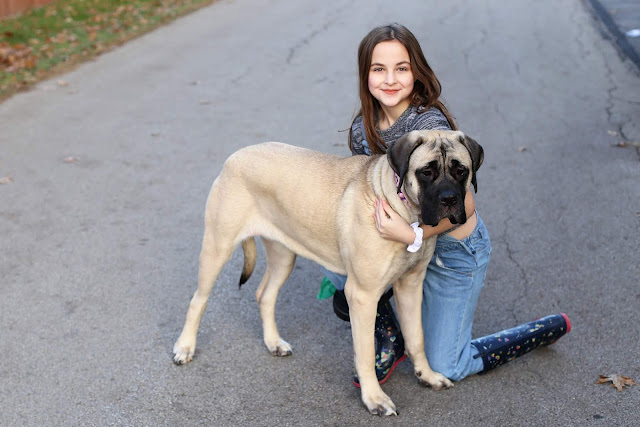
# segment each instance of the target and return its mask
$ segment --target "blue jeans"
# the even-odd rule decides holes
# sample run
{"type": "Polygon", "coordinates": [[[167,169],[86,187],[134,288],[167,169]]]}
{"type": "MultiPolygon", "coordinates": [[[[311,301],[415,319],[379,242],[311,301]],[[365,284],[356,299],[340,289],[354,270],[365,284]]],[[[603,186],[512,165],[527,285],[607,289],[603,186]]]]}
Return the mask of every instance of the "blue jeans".
{"type": "MultiPolygon", "coordinates": [[[[477,357],[478,351],[471,341],[471,334],[473,317],[480,292],[483,286],[491,252],[491,245],[488,232],[479,215],[476,229],[466,238],[460,241],[447,235],[438,237],[434,254],[428,267],[423,286],[422,319],[426,354],[431,368],[452,380],[457,381],[483,370],[482,358],[477,357]]],[[[344,289],[347,277],[323,269],[324,273],[337,289],[344,289]]]]}

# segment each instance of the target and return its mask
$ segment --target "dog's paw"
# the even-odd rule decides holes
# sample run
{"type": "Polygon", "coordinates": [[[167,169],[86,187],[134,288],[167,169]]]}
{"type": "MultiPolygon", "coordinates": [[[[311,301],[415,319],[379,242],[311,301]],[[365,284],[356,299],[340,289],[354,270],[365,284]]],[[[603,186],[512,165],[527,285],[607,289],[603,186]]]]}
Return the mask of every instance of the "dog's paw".
{"type": "Polygon", "coordinates": [[[274,356],[283,357],[288,356],[292,354],[293,350],[290,344],[280,338],[272,342],[267,342],[265,339],[265,343],[270,353],[274,356]]]}
{"type": "Polygon", "coordinates": [[[367,408],[370,414],[381,416],[389,416],[393,415],[397,416],[397,410],[395,405],[389,397],[381,390],[373,395],[366,395],[363,391],[362,398],[363,402],[367,408]]]}
{"type": "Polygon", "coordinates": [[[195,350],[195,345],[181,345],[179,340],[174,346],[173,351],[173,360],[176,365],[182,365],[187,363],[191,361],[193,357],[195,350]]]}
{"type": "Polygon", "coordinates": [[[426,373],[421,371],[415,371],[415,374],[421,384],[425,386],[430,387],[434,390],[437,391],[450,388],[454,386],[452,382],[442,374],[431,371],[430,373],[426,373]]]}

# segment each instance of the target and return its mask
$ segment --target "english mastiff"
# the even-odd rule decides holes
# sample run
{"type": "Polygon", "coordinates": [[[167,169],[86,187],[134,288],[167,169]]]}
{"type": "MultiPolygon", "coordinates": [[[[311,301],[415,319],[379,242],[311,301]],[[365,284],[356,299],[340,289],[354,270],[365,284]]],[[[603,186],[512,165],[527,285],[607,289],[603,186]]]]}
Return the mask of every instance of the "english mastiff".
{"type": "Polygon", "coordinates": [[[382,239],[377,231],[372,213],[374,201],[382,197],[408,223],[418,222],[435,226],[445,217],[455,224],[465,223],[464,197],[470,185],[476,186],[475,174],[483,160],[483,149],[477,142],[458,131],[413,131],[400,138],[384,155],[340,157],[275,142],[245,147],[230,156],[212,185],[206,205],[204,234],[199,261],[198,287],[189,305],[184,328],[173,349],[175,363],[180,365],[191,361],[195,351],[197,331],[212,287],[222,267],[230,258],[235,247],[241,243],[244,253],[244,264],[240,285],[252,275],[256,260],[255,236],[260,236],[266,250],[267,268],[256,293],[262,320],[264,341],[272,355],[289,356],[293,348],[279,335],[274,314],[278,292],[292,270],[297,255],[310,259],[332,271],[348,276],[345,291],[349,306],[355,358],[355,366],[361,387],[361,399],[371,413],[382,415],[396,414],[396,406],[380,387],[375,372],[374,327],[377,303],[388,285],[392,283],[407,355],[412,360],[418,381],[437,390],[453,386],[449,379],[431,369],[425,355],[421,319],[422,283],[434,250],[436,237],[428,238],[416,253],[408,252],[405,244],[382,239]]]}

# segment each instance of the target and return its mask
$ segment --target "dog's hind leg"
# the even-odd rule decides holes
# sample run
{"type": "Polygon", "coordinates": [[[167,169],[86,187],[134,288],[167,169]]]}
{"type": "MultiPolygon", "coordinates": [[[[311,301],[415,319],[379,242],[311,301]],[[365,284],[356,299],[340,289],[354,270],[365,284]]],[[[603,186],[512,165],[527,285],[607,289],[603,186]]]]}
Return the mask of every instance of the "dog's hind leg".
{"type": "Polygon", "coordinates": [[[256,293],[256,298],[258,302],[263,326],[264,342],[271,354],[277,356],[287,356],[292,354],[292,347],[280,337],[275,320],[275,307],[278,294],[280,289],[292,271],[296,258],[296,254],[277,241],[261,238],[265,247],[267,260],[267,268],[260,285],[256,293]]]}
{"type": "Polygon", "coordinates": [[[192,360],[193,355],[195,351],[197,333],[202,316],[206,308],[208,298],[218,275],[224,265],[232,255],[234,246],[231,242],[226,242],[214,241],[215,232],[207,226],[203,239],[199,262],[198,287],[190,303],[182,332],[175,344],[173,350],[174,355],[173,359],[176,364],[181,365],[192,360]]]}

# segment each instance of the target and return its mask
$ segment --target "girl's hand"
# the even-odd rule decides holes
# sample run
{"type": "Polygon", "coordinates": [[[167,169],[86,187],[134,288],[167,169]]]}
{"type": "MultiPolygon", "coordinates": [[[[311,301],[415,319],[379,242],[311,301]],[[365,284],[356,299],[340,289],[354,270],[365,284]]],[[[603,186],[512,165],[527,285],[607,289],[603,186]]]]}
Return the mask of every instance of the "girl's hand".
{"type": "Polygon", "coordinates": [[[377,199],[374,203],[374,212],[373,216],[375,220],[377,230],[378,230],[382,238],[403,243],[410,245],[414,242],[416,234],[410,225],[400,216],[395,212],[385,200],[377,199]]]}

